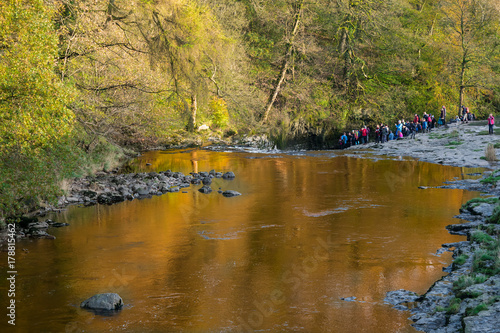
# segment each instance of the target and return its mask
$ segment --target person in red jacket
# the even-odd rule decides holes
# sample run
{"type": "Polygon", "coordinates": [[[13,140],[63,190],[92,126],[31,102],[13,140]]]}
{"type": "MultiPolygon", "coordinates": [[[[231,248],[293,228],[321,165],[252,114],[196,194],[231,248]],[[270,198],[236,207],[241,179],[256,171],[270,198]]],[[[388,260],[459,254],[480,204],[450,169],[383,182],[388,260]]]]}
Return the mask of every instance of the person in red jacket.
{"type": "Polygon", "coordinates": [[[495,119],[494,118],[492,114],[490,114],[488,118],[488,122],[489,132],[490,135],[493,134],[493,128],[495,119]]]}
{"type": "Polygon", "coordinates": [[[367,141],[368,131],[365,125],[361,130],[361,141],[364,145],[365,144],[369,141],[367,141]]]}

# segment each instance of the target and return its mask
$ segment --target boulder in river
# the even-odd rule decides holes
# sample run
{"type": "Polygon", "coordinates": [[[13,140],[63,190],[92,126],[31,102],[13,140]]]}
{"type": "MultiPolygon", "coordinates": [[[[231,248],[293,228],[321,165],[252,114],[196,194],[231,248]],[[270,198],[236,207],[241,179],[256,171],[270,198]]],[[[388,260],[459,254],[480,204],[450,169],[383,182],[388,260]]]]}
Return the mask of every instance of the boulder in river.
{"type": "Polygon", "coordinates": [[[122,298],[118,294],[114,293],[105,293],[101,294],[97,294],[82,302],[80,306],[83,308],[98,310],[118,310],[122,308],[124,304],[122,298]]]}
{"type": "Polygon", "coordinates": [[[199,178],[194,178],[191,180],[191,184],[198,185],[201,183],[201,179],[199,178]]]}
{"type": "Polygon", "coordinates": [[[233,179],[235,178],[235,174],[231,171],[229,172],[227,172],[223,174],[222,178],[227,179],[233,179]]]}
{"type": "Polygon", "coordinates": [[[206,177],[202,179],[203,184],[206,185],[211,185],[212,183],[212,178],[208,177],[206,177]]]}
{"type": "Polygon", "coordinates": [[[233,197],[241,195],[242,194],[236,191],[230,190],[226,190],[228,191],[225,191],[221,194],[225,197],[233,197]]]}
{"type": "Polygon", "coordinates": [[[34,223],[30,223],[28,226],[29,229],[37,230],[46,229],[50,226],[49,225],[47,222],[36,222],[34,223]]]}
{"type": "Polygon", "coordinates": [[[207,185],[205,185],[201,188],[197,190],[202,193],[207,194],[211,193],[212,191],[211,187],[207,185]]]}

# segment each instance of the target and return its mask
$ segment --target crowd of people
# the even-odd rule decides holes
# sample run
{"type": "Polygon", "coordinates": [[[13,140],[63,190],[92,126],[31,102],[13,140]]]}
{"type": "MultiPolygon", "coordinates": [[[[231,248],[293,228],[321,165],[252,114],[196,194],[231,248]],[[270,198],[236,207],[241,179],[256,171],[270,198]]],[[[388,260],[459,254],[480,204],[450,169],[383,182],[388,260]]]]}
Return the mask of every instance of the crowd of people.
{"type": "MultiPolygon", "coordinates": [[[[376,143],[384,143],[393,140],[399,140],[405,138],[415,139],[416,133],[428,133],[433,129],[446,124],[446,107],[442,106],[439,119],[437,119],[431,114],[423,113],[421,118],[417,113],[411,121],[399,120],[393,127],[386,124],[377,125],[374,131],[374,138],[376,143]]],[[[343,133],[339,140],[339,145],[341,149],[357,145],[369,143],[370,134],[370,130],[367,126],[363,126],[362,128],[343,133]]],[[[461,114],[449,122],[456,122],[467,123],[475,119],[475,115],[471,113],[467,107],[461,106],[461,114]]],[[[490,135],[493,131],[494,117],[490,114],[488,120],[490,135]]]]}

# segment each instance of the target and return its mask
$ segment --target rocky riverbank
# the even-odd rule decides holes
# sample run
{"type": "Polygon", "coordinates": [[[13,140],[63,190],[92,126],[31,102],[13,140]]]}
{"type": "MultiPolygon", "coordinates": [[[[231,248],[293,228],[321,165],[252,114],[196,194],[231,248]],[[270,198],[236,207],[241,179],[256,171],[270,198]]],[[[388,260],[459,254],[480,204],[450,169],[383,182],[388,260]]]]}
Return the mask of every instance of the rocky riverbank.
{"type": "Polygon", "coordinates": [[[486,196],[471,200],[461,208],[460,214],[455,217],[466,222],[446,226],[450,233],[467,236],[467,241],[442,245],[443,247],[436,252],[452,251],[454,260],[450,266],[444,269],[448,274],[435,283],[431,287],[425,294],[420,296],[410,291],[402,290],[387,292],[386,302],[393,305],[400,310],[409,310],[416,329],[427,332],[440,333],[463,332],[500,332],[500,212],[497,173],[486,172],[482,179],[457,181],[448,183],[440,188],[457,188],[480,191],[486,196]]]}
{"type": "MultiPolygon", "coordinates": [[[[449,273],[431,286],[425,294],[419,295],[411,291],[401,290],[388,292],[385,301],[400,310],[410,311],[410,319],[414,321],[413,325],[417,330],[436,333],[467,332],[500,332],[500,208],[499,204],[500,186],[500,172],[485,171],[480,179],[469,179],[448,182],[438,188],[462,189],[482,192],[482,197],[472,200],[463,206],[457,218],[464,222],[446,226],[450,233],[467,236],[467,241],[443,245],[437,252],[438,255],[446,251],[453,252],[454,263],[443,270],[449,273]]],[[[451,124],[434,130],[430,133],[418,134],[415,140],[409,139],[395,140],[382,144],[371,143],[348,148],[345,153],[392,156],[407,156],[426,162],[463,167],[498,168],[498,162],[485,160],[485,152],[488,144],[500,145],[499,135],[488,135],[486,122],[472,122],[468,124],[451,124]]]]}
{"type": "MultiPolygon", "coordinates": [[[[39,218],[52,211],[59,211],[70,205],[77,205],[90,206],[98,204],[109,205],[129,200],[142,199],[158,196],[171,192],[178,192],[187,187],[199,185],[198,191],[205,194],[212,193],[211,183],[214,178],[221,178],[225,180],[232,180],[236,175],[232,172],[219,172],[215,171],[192,173],[185,175],[180,172],[174,172],[170,170],[159,172],[121,174],[116,170],[110,172],[99,172],[93,176],[73,179],[69,185],[65,195],[60,198],[57,205],[44,208],[34,213],[32,217],[24,217],[16,222],[16,238],[39,238],[54,239],[55,237],[46,232],[49,228],[66,226],[67,224],[54,222],[50,220],[40,221],[39,218]]],[[[220,187],[217,192],[226,197],[232,197],[241,195],[240,193],[232,190],[223,191],[220,187]]],[[[0,234],[0,247],[7,237],[8,230],[4,229],[0,234]]]]}

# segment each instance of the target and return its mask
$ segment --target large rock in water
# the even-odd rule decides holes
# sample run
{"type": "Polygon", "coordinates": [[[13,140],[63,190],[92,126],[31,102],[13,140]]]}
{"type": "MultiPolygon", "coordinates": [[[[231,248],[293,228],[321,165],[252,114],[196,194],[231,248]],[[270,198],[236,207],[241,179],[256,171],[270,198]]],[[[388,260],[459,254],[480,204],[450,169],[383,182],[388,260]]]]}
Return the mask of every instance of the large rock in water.
{"type": "Polygon", "coordinates": [[[82,302],[80,306],[84,308],[99,310],[117,310],[122,308],[123,304],[123,300],[118,294],[114,293],[104,293],[95,295],[88,299],[82,302]]]}
{"type": "Polygon", "coordinates": [[[230,190],[226,190],[228,191],[225,191],[221,194],[225,197],[232,197],[241,195],[242,194],[236,191],[230,190]]]}
{"type": "Polygon", "coordinates": [[[226,172],[222,177],[225,179],[233,179],[235,178],[235,174],[231,171],[230,172],[226,172]]]}
{"type": "Polygon", "coordinates": [[[211,187],[207,185],[205,185],[201,188],[197,190],[202,193],[207,194],[211,193],[212,191],[211,187]]]}

